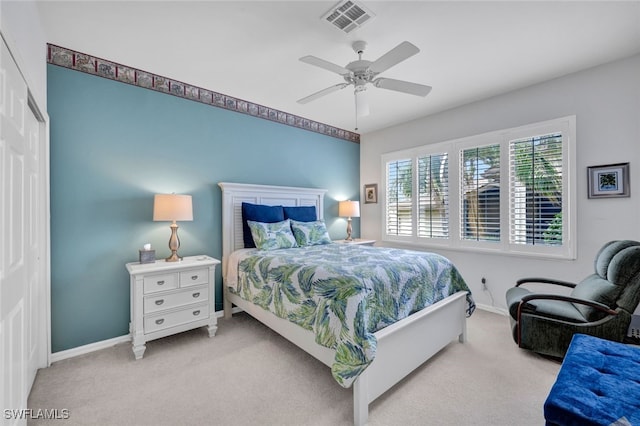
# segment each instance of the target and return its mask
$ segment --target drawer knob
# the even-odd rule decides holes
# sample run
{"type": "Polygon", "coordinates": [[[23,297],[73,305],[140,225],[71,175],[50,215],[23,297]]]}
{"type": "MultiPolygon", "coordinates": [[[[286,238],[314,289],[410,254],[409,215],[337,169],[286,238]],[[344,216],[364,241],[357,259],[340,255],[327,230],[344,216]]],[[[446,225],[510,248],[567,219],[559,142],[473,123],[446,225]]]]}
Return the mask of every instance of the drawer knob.
{"type": "Polygon", "coordinates": [[[165,283],[165,281],[163,280],[159,281],[157,281],[157,285],[164,285],[165,283]]]}
{"type": "Polygon", "coordinates": [[[154,322],[158,325],[162,324],[164,321],[164,319],[158,319],[154,322]]]}
{"type": "Polygon", "coordinates": [[[195,275],[191,276],[192,281],[193,280],[196,280],[198,277],[198,275],[195,275]]]}
{"type": "Polygon", "coordinates": [[[164,303],[164,299],[158,299],[160,300],[156,300],[155,303],[155,304],[159,306],[163,304],[164,303]]]}
{"type": "Polygon", "coordinates": [[[200,292],[193,293],[193,298],[198,298],[200,296],[200,292]]]}
{"type": "Polygon", "coordinates": [[[198,316],[200,314],[200,310],[197,310],[193,312],[194,317],[195,316],[198,316]]]}

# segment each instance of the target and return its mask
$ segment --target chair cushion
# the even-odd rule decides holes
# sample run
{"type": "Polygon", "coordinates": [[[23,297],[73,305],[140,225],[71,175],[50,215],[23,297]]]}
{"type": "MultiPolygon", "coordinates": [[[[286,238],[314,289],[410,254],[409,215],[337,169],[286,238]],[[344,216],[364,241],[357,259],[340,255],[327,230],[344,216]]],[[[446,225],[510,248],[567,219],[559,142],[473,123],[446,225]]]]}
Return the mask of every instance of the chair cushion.
{"type": "Polygon", "coordinates": [[[537,300],[527,303],[534,306],[535,310],[535,314],[564,321],[578,323],[583,323],[587,322],[585,318],[577,308],[570,302],[555,300],[549,300],[543,299],[541,300],[537,300]]]}
{"type": "MultiPolygon", "coordinates": [[[[596,273],[588,277],[577,285],[572,292],[573,297],[599,302],[613,309],[619,306],[617,302],[627,285],[638,279],[640,272],[640,243],[629,240],[623,240],[609,242],[601,249],[596,257],[595,264],[596,273]]],[[[602,318],[606,315],[598,310],[584,305],[576,304],[577,309],[591,322],[602,318]]],[[[631,309],[636,309],[634,305],[631,309]]]]}
{"type": "Polygon", "coordinates": [[[629,247],[622,250],[612,258],[607,271],[607,279],[616,285],[625,286],[629,284],[632,280],[637,279],[640,272],[640,245],[639,246],[629,247]]]}
{"type": "MultiPolygon", "coordinates": [[[[622,289],[622,287],[613,284],[609,281],[601,278],[597,274],[593,274],[577,284],[571,293],[572,297],[598,302],[603,304],[611,308],[615,308],[617,299],[622,289]]],[[[604,317],[605,313],[589,306],[576,303],[575,306],[588,321],[595,321],[604,317]]]]}
{"type": "Polygon", "coordinates": [[[532,293],[530,291],[522,287],[513,287],[508,289],[506,293],[506,297],[507,307],[509,311],[511,317],[515,320],[517,319],[517,311],[521,298],[532,293]]]}
{"type": "Polygon", "coordinates": [[[638,241],[626,240],[622,240],[618,241],[612,241],[604,245],[597,254],[595,260],[595,271],[601,278],[605,279],[612,280],[612,277],[608,276],[609,268],[611,262],[618,253],[626,248],[639,245],[638,241]]]}
{"type": "MultiPolygon", "coordinates": [[[[555,300],[540,299],[529,301],[524,309],[528,313],[534,313],[543,316],[575,323],[583,323],[587,322],[579,310],[570,302],[555,300]]],[[[521,287],[514,287],[509,289],[506,294],[507,304],[511,316],[515,321],[517,318],[517,311],[521,298],[530,294],[535,294],[521,287]]]]}
{"type": "Polygon", "coordinates": [[[637,308],[640,302],[640,246],[630,247],[626,249],[617,256],[616,256],[615,260],[621,259],[619,260],[627,259],[626,263],[627,267],[619,271],[620,274],[624,274],[625,278],[616,277],[616,279],[623,279],[628,280],[616,302],[617,306],[625,310],[630,313],[633,313],[637,308]]]}

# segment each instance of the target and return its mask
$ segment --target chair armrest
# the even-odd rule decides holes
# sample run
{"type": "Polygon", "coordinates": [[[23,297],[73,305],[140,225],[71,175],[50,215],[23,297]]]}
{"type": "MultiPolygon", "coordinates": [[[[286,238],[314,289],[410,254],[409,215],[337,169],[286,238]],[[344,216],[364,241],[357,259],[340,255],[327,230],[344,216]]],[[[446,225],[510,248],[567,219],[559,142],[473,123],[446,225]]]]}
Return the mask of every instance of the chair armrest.
{"type": "Polygon", "coordinates": [[[575,283],[559,280],[543,278],[525,278],[517,280],[516,287],[518,287],[522,284],[529,283],[538,283],[558,285],[571,288],[573,288],[577,285],[575,283]]]}
{"type": "Polygon", "coordinates": [[[517,341],[519,347],[521,343],[521,331],[520,326],[523,307],[529,301],[538,299],[566,301],[590,306],[609,315],[618,315],[618,312],[613,310],[606,305],[598,302],[568,296],[553,294],[530,294],[522,297],[518,306],[517,315],[518,331],[517,335],[518,343],[517,341]]]}
{"type": "MultiPolygon", "coordinates": [[[[564,301],[586,305],[592,307],[609,315],[617,315],[618,313],[607,306],[601,303],[589,300],[577,298],[569,296],[550,294],[530,294],[522,298],[519,305],[519,314],[520,312],[521,306],[531,300],[537,299],[556,300],[564,301]]],[[[518,314],[518,320],[520,319],[518,314]]]]}

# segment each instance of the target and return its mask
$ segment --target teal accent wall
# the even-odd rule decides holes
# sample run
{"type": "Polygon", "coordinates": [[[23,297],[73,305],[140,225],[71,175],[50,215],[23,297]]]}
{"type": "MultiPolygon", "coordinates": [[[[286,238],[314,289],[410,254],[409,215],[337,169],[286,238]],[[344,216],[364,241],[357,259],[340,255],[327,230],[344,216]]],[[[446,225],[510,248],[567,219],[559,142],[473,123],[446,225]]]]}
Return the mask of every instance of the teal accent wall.
{"type": "MultiPolygon", "coordinates": [[[[193,195],[194,221],[179,223],[180,255],[206,254],[221,259],[221,191],[217,184],[221,181],[326,188],[324,219],[333,238],[344,238],[347,220],[337,217],[337,201],[345,199],[360,199],[359,170],[360,145],[324,135],[55,66],[47,65],[51,161],[51,321],[52,353],[128,334],[130,317],[129,277],[124,265],[138,259],[138,248],[150,242],[158,258],[168,256],[169,223],[152,221],[153,197],[155,193],[180,193],[193,195]]],[[[218,267],[216,287],[216,310],[222,309],[221,273],[218,267]]],[[[359,235],[359,220],[354,218],[354,235],[359,235]]]]}

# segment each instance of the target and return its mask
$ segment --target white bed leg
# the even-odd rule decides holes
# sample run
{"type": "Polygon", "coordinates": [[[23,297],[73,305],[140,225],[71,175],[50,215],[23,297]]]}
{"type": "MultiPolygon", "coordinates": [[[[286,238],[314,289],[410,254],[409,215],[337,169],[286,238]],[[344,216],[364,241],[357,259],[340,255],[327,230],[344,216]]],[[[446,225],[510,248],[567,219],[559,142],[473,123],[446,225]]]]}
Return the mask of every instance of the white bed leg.
{"type": "Polygon", "coordinates": [[[467,328],[466,317],[466,313],[463,314],[462,325],[462,332],[459,334],[458,339],[460,343],[466,343],[467,341],[467,328]]]}
{"type": "Polygon", "coordinates": [[[229,297],[228,296],[228,291],[225,286],[223,293],[223,302],[224,318],[227,319],[231,319],[232,315],[232,304],[229,297]]]}
{"type": "Polygon", "coordinates": [[[363,426],[367,424],[368,418],[368,400],[367,377],[367,371],[361,374],[353,384],[353,402],[354,424],[356,426],[363,426]]]}

